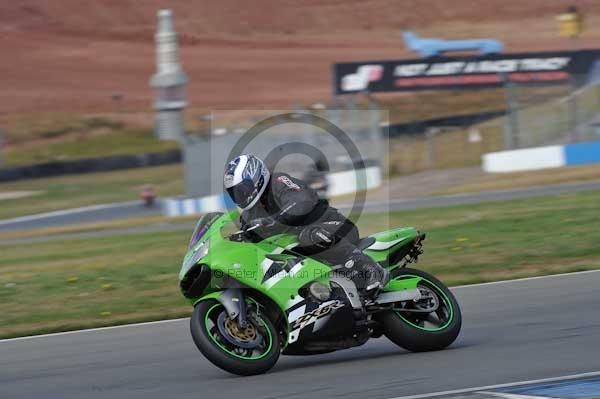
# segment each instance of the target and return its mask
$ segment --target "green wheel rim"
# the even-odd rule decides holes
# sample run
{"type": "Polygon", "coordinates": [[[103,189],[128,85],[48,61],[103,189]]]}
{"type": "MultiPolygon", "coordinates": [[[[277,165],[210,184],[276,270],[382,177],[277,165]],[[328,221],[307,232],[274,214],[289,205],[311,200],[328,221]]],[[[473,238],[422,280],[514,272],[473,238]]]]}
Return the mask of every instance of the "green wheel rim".
{"type": "Polygon", "coordinates": [[[262,318],[260,318],[260,322],[263,326],[267,334],[268,340],[268,344],[266,348],[263,353],[258,356],[254,357],[250,357],[242,356],[226,348],[223,344],[219,342],[216,338],[210,331],[211,330],[208,323],[209,321],[209,316],[214,309],[218,307],[222,306],[219,302],[210,307],[206,314],[204,319],[205,327],[206,331],[213,342],[222,350],[228,354],[234,357],[244,360],[257,360],[261,359],[267,355],[271,350],[273,343],[271,332],[268,326],[262,318]]]}
{"type": "Polygon", "coordinates": [[[420,276],[406,275],[401,275],[404,276],[418,277],[422,279],[421,280],[426,282],[430,287],[427,288],[433,288],[435,292],[438,296],[441,295],[441,299],[445,302],[446,306],[449,310],[449,314],[448,319],[443,325],[435,328],[429,328],[420,326],[412,322],[402,315],[400,311],[394,311],[402,320],[411,326],[418,329],[429,332],[434,332],[441,331],[445,329],[451,324],[454,319],[454,312],[453,303],[446,294],[443,290],[434,283],[426,278],[420,276]]]}

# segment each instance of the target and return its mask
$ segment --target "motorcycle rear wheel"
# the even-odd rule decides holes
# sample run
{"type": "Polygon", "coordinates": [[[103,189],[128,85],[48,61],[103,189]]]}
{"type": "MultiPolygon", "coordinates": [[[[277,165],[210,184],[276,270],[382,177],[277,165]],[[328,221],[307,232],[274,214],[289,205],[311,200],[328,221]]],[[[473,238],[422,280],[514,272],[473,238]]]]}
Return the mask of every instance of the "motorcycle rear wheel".
{"type": "Polygon", "coordinates": [[[275,365],[279,357],[281,348],[279,336],[272,322],[263,313],[254,320],[248,317],[248,327],[244,332],[237,330],[237,320],[229,320],[225,309],[216,299],[199,302],[195,307],[190,320],[190,327],[193,340],[198,348],[206,358],[219,368],[236,375],[247,376],[265,373],[275,365]],[[219,328],[219,318],[227,320],[226,324],[237,331],[236,335],[240,340],[240,347],[231,342],[234,336],[225,337],[223,333],[219,328]],[[248,340],[260,338],[260,345],[250,349],[243,347],[244,339],[248,340]]]}
{"type": "Polygon", "coordinates": [[[413,352],[431,351],[444,349],[455,341],[460,332],[462,321],[460,308],[452,292],[441,282],[429,274],[419,270],[406,268],[396,270],[393,278],[398,278],[414,276],[422,278],[418,285],[422,293],[431,298],[429,303],[407,303],[404,308],[398,308],[380,313],[377,319],[382,323],[384,335],[393,342],[403,348],[413,352]],[[412,312],[409,310],[420,310],[437,304],[436,310],[429,313],[412,312]]]}

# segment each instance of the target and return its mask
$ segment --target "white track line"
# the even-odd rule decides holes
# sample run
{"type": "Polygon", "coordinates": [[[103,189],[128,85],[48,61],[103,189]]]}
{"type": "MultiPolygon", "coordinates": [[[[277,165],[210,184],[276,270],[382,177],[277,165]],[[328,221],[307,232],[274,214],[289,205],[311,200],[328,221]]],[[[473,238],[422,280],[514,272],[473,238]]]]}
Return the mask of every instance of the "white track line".
{"type": "Polygon", "coordinates": [[[511,283],[529,281],[550,278],[564,277],[581,275],[600,272],[600,268],[599,270],[590,270],[575,272],[555,274],[540,276],[528,277],[516,279],[502,280],[482,283],[462,285],[456,286],[451,287],[451,289],[459,289],[464,288],[484,286],[511,283]]]}
{"type": "Polygon", "coordinates": [[[538,396],[518,394],[506,393],[502,392],[486,391],[479,391],[476,393],[480,394],[484,394],[505,399],[555,399],[551,397],[538,396]]]}
{"type": "MultiPolygon", "coordinates": [[[[189,318],[179,318],[177,319],[170,319],[148,322],[128,324],[113,326],[70,331],[55,333],[36,335],[4,339],[0,339],[0,344],[16,341],[26,340],[49,337],[67,335],[78,333],[92,332],[109,330],[123,328],[143,326],[162,324],[186,320],[189,318]]],[[[584,271],[549,275],[523,278],[519,279],[506,280],[457,286],[451,287],[452,290],[469,288],[490,285],[504,284],[535,280],[551,278],[574,276],[600,272],[600,270],[590,270],[588,271],[584,271]]]]}
{"type": "Polygon", "coordinates": [[[568,380],[600,376],[600,371],[593,371],[595,372],[590,372],[557,377],[548,378],[533,380],[523,381],[501,384],[453,390],[443,391],[433,393],[396,397],[388,399],[420,399],[443,396],[470,393],[495,389],[520,386],[532,384],[563,381],[568,380]]]}

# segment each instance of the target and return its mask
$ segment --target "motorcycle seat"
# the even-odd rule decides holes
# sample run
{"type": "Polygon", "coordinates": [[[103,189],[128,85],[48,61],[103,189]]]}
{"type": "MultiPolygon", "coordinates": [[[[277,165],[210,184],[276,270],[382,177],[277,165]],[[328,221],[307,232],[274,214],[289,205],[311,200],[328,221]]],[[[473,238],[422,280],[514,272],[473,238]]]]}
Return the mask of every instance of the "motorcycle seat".
{"type": "Polygon", "coordinates": [[[372,245],[376,242],[376,239],[374,237],[366,236],[368,237],[361,238],[358,243],[357,246],[361,251],[366,249],[372,245]]]}

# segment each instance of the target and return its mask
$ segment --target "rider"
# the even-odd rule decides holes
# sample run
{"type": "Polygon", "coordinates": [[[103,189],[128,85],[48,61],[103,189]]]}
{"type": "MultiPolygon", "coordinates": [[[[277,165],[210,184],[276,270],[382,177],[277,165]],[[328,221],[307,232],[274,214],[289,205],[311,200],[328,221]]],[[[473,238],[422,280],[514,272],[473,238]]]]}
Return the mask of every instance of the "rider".
{"type": "Polygon", "coordinates": [[[284,232],[297,233],[301,249],[309,255],[332,265],[343,265],[350,278],[357,284],[358,288],[368,293],[375,292],[389,281],[389,272],[362,252],[358,247],[359,235],[357,227],[334,208],[330,206],[327,200],[319,198],[316,192],[310,188],[302,181],[283,173],[270,173],[264,162],[254,155],[241,155],[232,160],[226,167],[224,178],[224,187],[231,198],[242,211],[240,218],[243,230],[253,226],[252,233],[262,239],[284,232]]]}

